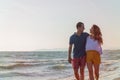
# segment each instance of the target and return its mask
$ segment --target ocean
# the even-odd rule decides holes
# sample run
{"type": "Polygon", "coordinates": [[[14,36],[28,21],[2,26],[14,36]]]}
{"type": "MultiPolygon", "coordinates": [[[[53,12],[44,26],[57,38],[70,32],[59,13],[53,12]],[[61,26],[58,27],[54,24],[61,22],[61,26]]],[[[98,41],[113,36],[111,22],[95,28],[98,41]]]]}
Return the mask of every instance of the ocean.
{"type": "MultiPolygon", "coordinates": [[[[1,51],[0,54],[0,80],[56,80],[68,77],[73,76],[73,72],[71,64],[68,63],[67,58],[67,51],[1,51]]],[[[104,52],[102,56],[101,55],[102,61],[100,68],[100,77],[104,77],[104,80],[113,80],[115,78],[120,76],[120,50],[104,50],[104,52]]],[[[85,71],[85,75],[88,76],[88,72],[86,67],[85,71]]]]}

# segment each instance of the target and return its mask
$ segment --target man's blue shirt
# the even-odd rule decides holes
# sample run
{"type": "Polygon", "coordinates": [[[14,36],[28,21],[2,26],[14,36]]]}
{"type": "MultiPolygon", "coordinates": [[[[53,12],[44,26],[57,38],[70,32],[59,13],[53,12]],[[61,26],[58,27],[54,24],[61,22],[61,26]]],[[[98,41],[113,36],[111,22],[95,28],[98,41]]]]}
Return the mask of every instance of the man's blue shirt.
{"type": "Polygon", "coordinates": [[[80,34],[82,35],[78,36],[75,32],[70,38],[69,43],[71,46],[73,44],[74,45],[73,52],[73,58],[79,58],[86,55],[85,48],[87,36],[90,34],[84,32],[80,34]]]}

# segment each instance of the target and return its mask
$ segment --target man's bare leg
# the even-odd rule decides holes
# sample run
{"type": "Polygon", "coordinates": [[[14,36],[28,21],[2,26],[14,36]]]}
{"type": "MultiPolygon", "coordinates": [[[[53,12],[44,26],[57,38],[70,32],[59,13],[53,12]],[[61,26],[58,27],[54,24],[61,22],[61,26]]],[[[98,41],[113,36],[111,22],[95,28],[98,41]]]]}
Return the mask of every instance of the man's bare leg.
{"type": "Polygon", "coordinates": [[[78,69],[74,69],[74,75],[77,80],[80,80],[80,75],[79,77],[78,69]]]}

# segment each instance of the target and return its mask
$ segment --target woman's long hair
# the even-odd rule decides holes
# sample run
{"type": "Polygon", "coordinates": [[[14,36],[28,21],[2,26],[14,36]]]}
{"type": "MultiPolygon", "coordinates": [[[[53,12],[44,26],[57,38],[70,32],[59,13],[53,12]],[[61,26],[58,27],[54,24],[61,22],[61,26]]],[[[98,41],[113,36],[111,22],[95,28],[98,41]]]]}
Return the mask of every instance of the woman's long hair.
{"type": "Polygon", "coordinates": [[[94,37],[92,37],[100,43],[98,44],[103,44],[102,34],[100,28],[96,25],[95,24],[91,27],[93,28],[93,33],[94,37]]]}

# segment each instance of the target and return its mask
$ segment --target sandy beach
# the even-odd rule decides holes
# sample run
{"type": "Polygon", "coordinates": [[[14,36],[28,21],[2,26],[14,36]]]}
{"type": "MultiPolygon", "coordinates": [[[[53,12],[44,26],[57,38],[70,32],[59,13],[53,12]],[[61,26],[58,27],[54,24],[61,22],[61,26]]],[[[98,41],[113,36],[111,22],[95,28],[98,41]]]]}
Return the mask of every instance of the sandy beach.
{"type": "Polygon", "coordinates": [[[114,80],[120,80],[120,76],[119,78],[115,78],[114,80]]]}

